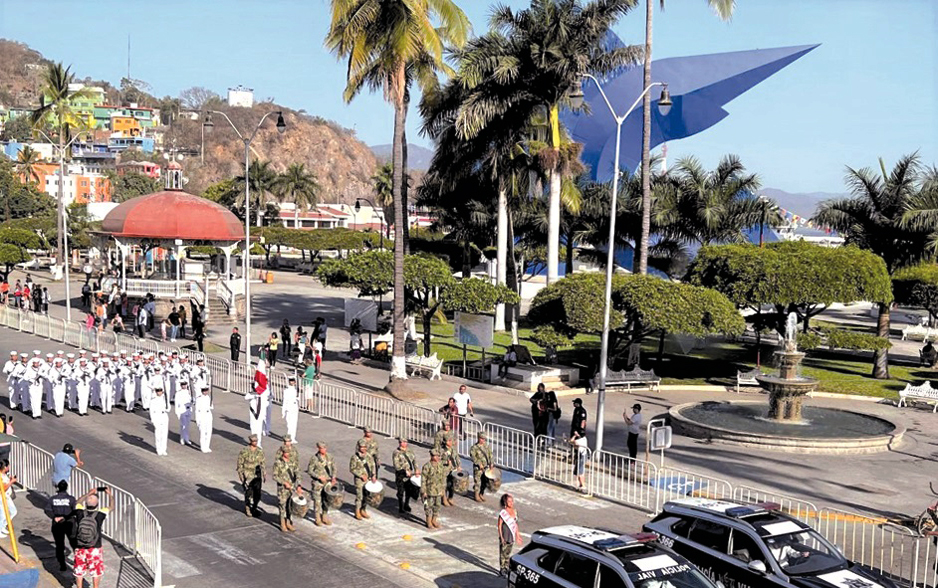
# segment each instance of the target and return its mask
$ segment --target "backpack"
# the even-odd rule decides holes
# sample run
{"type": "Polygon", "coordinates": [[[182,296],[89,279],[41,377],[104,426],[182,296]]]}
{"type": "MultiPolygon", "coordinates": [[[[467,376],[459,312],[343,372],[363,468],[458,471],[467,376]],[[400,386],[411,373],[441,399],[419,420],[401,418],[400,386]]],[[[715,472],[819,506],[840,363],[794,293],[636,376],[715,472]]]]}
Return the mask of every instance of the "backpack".
{"type": "Polygon", "coordinates": [[[100,539],[100,533],[96,514],[97,512],[92,513],[84,512],[73,527],[77,548],[94,548],[100,539]]]}

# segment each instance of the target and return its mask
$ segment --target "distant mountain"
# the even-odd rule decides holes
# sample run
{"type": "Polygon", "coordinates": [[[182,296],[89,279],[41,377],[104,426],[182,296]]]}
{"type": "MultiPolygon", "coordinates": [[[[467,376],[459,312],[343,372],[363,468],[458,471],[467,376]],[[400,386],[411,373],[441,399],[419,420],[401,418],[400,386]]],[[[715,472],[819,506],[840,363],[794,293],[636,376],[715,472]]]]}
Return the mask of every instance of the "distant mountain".
{"type": "MultiPolygon", "coordinates": [[[[417,145],[408,143],[408,157],[407,166],[410,170],[425,171],[429,169],[434,152],[431,150],[417,145]]],[[[392,144],[378,145],[370,146],[370,148],[378,160],[383,163],[390,160],[391,156],[392,144]]]]}
{"type": "Polygon", "coordinates": [[[779,206],[801,217],[810,218],[815,212],[818,205],[822,202],[830,199],[847,197],[847,194],[839,193],[814,192],[810,193],[790,193],[779,189],[771,188],[764,188],[759,193],[775,200],[779,206]]]}

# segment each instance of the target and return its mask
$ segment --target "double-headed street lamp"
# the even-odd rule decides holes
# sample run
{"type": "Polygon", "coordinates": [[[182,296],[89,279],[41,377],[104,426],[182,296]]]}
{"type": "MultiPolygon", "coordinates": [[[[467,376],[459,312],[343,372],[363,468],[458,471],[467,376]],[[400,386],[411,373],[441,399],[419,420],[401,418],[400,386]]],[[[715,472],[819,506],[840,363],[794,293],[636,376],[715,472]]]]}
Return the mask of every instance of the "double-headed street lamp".
{"type": "MultiPolygon", "coordinates": [[[[371,206],[373,211],[378,209],[377,208],[374,203],[369,199],[365,197],[357,197],[354,207],[356,214],[360,212],[361,208],[360,201],[364,200],[371,206]]],[[[380,218],[380,227],[379,231],[380,241],[380,248],[384,250],[384,229],[385,221],[384,214],[384,210],[382,207],[382,215],[380,218]]]]}
{"type": "Polygon", "coordinates": [[[255,128],[250,137],[245,137],[237,128],[231,120],[224,112],[207,110],[202,125],[204,131],[210,132],[215,128],[211,115],[216,114],[222,116],[236,133],[244,145],[245,211],[244,281],[245,301],[245,323],[246,348],[245,361],[248,366],[252,362],[251,347],[251,332],[250,263],[250,208],[249,163],[250,146],[266,119],[273,114],[278,115],[276,127],[280,134],[285,133],[286,127],[282,111],[271,111],[265,114],[255,128]]]}
{"type": "MultiPolygon", "coordinates": [[[[604,302],[604,313],[600,355],[596,424],[596,439],[594,454],[598,454],[603,445],[605,388],[608,367],[612,282],[613,275],[616,214],[620,165],[621,128],[624,122],[651,89],[656,86],[663,86],[657,106],[662,115],[666,115],[670,110],[672,103],[666,82],[652,82],[638,97],[628,110],[621,116],[617,115],[598,79],[588,73],[582,77],[592,80],[596,85],[616,123],[616,140],[609,223],[609,230],[604,302]]],[[[572,106],[579,108],[583,102],[583,91],[579,89],[570,96],[572,106]]]]}

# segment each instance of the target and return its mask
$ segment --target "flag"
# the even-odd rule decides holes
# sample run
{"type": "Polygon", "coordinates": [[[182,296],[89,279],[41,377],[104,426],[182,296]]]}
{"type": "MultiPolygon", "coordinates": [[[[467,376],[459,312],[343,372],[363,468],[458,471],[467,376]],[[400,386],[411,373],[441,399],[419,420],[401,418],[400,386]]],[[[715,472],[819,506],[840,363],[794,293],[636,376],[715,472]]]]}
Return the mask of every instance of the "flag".
{"type": "Polygon", "coordinates": [[[254,390],[256,395],[262,395],[267,392],[268,384],[268,380],[266,362],[264,359],[259,359],[257,363],[257,368],[254,377],[254,390]]]}

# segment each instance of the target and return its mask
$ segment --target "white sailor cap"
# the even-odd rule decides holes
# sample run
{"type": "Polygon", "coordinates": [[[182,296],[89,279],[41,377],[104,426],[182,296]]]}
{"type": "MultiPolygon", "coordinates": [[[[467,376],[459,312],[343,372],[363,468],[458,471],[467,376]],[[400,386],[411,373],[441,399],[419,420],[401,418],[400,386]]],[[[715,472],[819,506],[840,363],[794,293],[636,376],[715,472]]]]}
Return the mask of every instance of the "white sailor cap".
{"type": "Polygon", "coordinates": [[[33,350],[33,355],[36,356],[41,356],[41,351],[39,350],[33,350]]]}
{"type": "Polygon", "coordinates": [[[163,385],[158,383],[154,386],[154,390],[158,392],[162,392],[164,390],[164,386],[163,385]]]}
{"type": "Polygon", "coordinates": [[[73,359],[75,358],[75,354],[71,353],[69,353],[65,356],[69,359],[73,359]]]}
{"type": "Polygon", "coordinates": [[[79,349],[78,353],[80,354],[78,355],[83,355],[87,354],[87,351],[83,349],[79,349]]]}
{"type": "Polygon", "coordinates": [[[56,355],[63,356],[65,353],[62,349],[56,351],[56,355]]]}
{"type": "Polygon", "coordinates": [[[126,354],[129,353],[125,350],[120,350],[119,354],[122,356],[128,355],[126,354]]]}
{"type": "Polygon", "coordinates": [[[134,356],[141,356],[142,354],[143,353],[139,350],[134,350],[132,354],[134,356]]]}
{"type": "Polygon", "coordinates": [[[204,358],[202,357],[198,357],[196,361],[198,362],[196,363],[200,363],[204,362],[204,358]]]}
{"type": "Polygon", "coordinates": [[[32,358],[32,362],[39,362],[43,359],[42,358],[37,356],[32,358]]]}
{"type": "Polygon", "coordinates": [[[64,361],[64,358],[62,357],[55,357],[54,360],[55,363],[60,363],[64,361]]]}
{"type": "Polygon", "coordinates": [[[24,351],[19,354],[22,359],[24,360],[28,359],[29,353],[24,351]]]}
{"type": "Polygon", "coordinates": [[[182,355],[180,359],[182,360],[180,361],[188,361],[188,357],[186,355],[182,355]]]}
{"type": "Polygon", "coordinates": [[[17,356],[19,355],[17,351],[10,351],[10,355],[13,356],[17,356]]]}
{"type": "Polygon", "coordinates": [[[94,358],[96,359],[100,357],[98,353],[92,353],[92,358],[94,358]]]}
{"type": "Polygon", "coordinates": [[[106,354],[104,354],[102,358],[103,363],[104,362],[108,362],[110,361],[110,357],[106,354]]]}
{"type": "Polygon", "coordinates": [[[184,379],[179,382],[179,384],[182,386],[188,386],[188,382],[184,379]]]}
{"type": "Polygon", "coordinates": [[[210,386],[206,385],[208,384],[203,384],[201,388],[203,391],[207,391],[210,390],[210,386]]]}
{"type": "Polygon", "coordinates": [[[47,353],[46,356],[46,358],[54,358],[54,354],[52,353],[47,353]]]}
{"type": "Polygon", "coordinates": [[[179,351],[177,350],[173,350],[171,353],[171,355],[175,356],[179,355],[179,351]]]}

